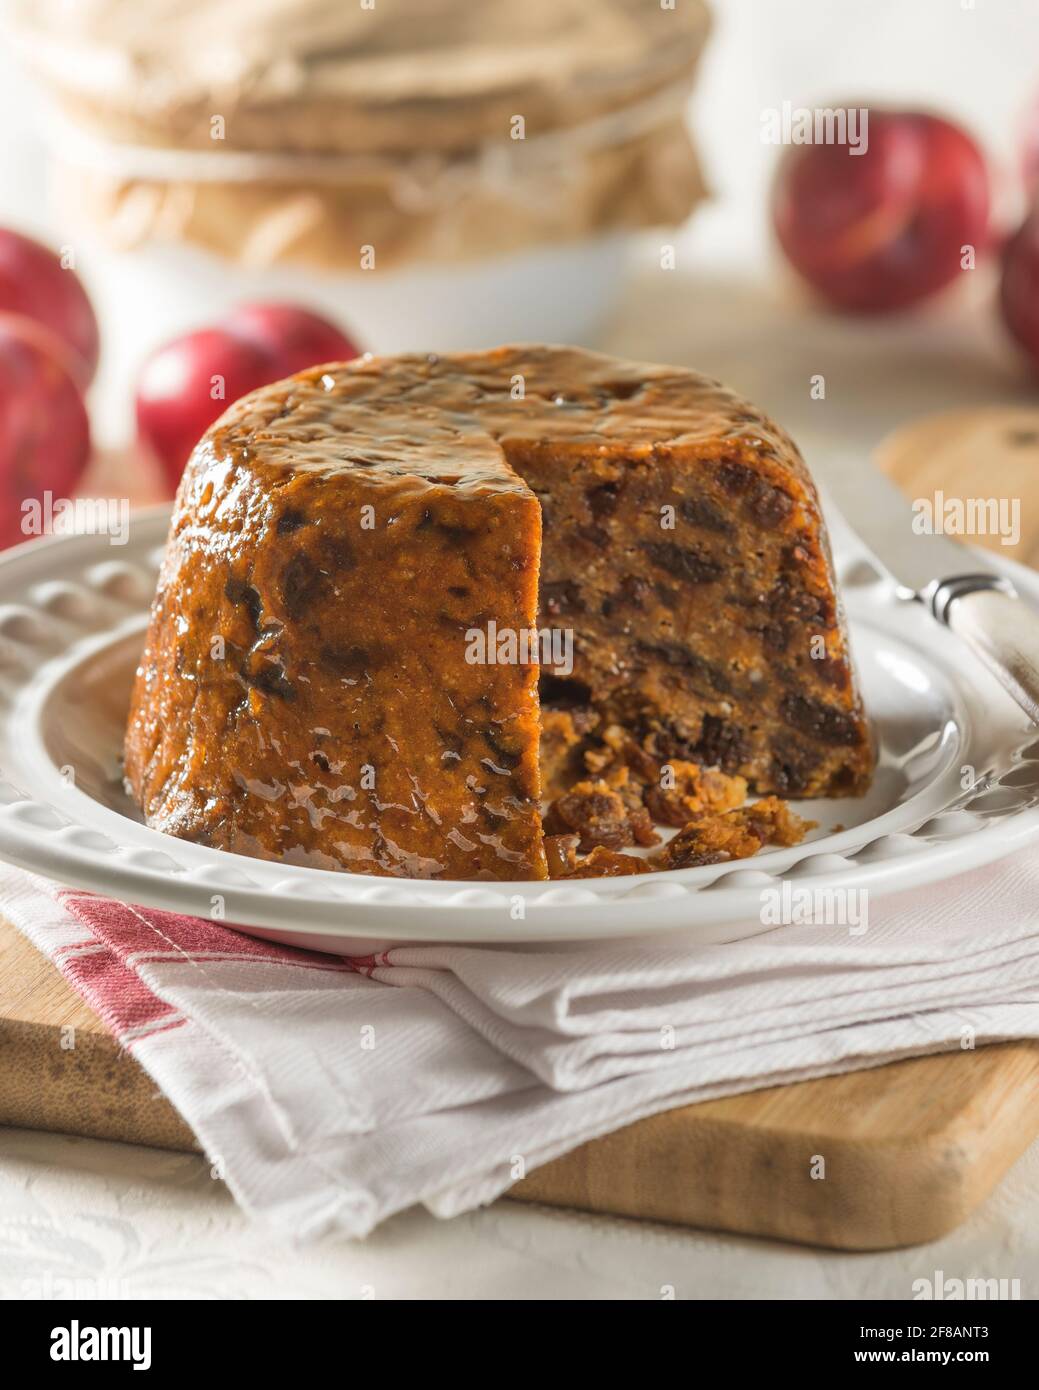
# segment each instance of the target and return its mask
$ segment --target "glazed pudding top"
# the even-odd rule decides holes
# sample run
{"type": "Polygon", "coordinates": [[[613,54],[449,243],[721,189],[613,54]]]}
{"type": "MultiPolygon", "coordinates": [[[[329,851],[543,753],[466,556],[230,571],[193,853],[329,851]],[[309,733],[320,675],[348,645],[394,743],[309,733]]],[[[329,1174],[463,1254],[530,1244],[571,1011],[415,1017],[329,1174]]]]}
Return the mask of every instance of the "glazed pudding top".
{"type": "Polygon", "coordinates": [[[510,346],[483,353],[360,358],[347,364],[327,364],[258,390],[235,403],[208,432],[196,451],[195,465],[227,461],[298,474],[365,470],[372,484],[407,476],[450,486],[526,490],[509,461],[533,450],[636,459],[667,452],[677,457],[751,453],[803,481],[808,477],[794,444],[764,414],[718,382],[691,370],[628,362],[570,347],[510,346]]]}

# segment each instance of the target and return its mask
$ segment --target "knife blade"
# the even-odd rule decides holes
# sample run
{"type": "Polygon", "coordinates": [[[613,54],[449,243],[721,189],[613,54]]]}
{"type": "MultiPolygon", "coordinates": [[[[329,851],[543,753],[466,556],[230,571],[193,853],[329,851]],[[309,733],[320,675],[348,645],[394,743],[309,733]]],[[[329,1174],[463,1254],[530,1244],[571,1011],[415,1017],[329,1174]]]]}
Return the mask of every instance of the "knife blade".
{"type": "Polygon", "coordinates": [[[824,482],[848,526],[863,540],[882,567],[893,578],[903,599],[924,603],[937,621],[945,624],[973,650],[1035,723],[1039,721],[1039,613],[1018,596],[1011,582],[996,569],[986,556],[926,527],[926,512],[914,508],[892,480],[868,464],[844,458],[823,473],[824,482]]]}

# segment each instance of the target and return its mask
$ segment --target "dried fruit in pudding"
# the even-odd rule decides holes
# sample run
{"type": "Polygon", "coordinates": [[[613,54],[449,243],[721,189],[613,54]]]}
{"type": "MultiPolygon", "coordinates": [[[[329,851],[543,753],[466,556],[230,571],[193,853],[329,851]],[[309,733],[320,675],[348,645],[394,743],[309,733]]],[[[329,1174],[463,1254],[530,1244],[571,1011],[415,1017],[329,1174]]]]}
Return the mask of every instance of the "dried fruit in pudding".
{"type": "Polygon", "coordinates": [[[695,867],[751,857],[765,844],[788,846],[799,844],[807,832],[817,824],[797,816],[786,803],[773,796],[748,806],[704,816],[690,822],[651,860],[652,867],[662,870],[695,867]]]}
{"type": "Polygon", "coordinates": [[[651,867],[645,860],[600,846],[597,847],[571,871],[561,876],[567,879],[610,877],[637,875],[651,872],[651,867]]]}
{"type": "Polygon", "coordinates": [[[544,844],[549,878],[559,878],[568,876],[577,866],[577,849],[579,838],[576,834],[545,834],[544,844]]]}
{"type": "Polygon", "coordinates": [[[601,780],[579,782],[567,793],[553,802],[545,816],[545,830],[552,834],[577,834],[579,838],[579,851],[586,853],[598,847],[616,849],[634,845],[649,846],[659,843],[660,838],[653,830],[649,813],[643,805],[629,806],[618,792],[601,780]]]}

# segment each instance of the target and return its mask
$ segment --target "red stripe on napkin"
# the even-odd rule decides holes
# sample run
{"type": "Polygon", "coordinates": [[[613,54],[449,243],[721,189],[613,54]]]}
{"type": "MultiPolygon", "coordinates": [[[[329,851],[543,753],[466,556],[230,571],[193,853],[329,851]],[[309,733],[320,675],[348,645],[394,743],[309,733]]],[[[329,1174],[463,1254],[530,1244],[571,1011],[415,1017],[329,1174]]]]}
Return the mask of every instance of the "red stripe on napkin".
{"type": "Polygon", "coordinates": [[[55,965],[127,1049],[143,1036],[181,1026],[187,1021],[172,1007],[152,993],[134,968],[140,961],[159,958],[191,964],[215,957],[267,961],[340,972],[367,972],[385,961],[372,956],[354,961],[252,938],[222,925],[186,915],[141,908],[73,890],[62,890],[57,898],[90,932],[89,938],[62,948],[55,954],[55,965]]]}
{"type": "Polygon", "coordinates": [[[132,1039],[182,1024],[185,1020],[174,1008],[155,996],[137,975],[103,944],[93,941],[60,948],[54,959],[62,974],[95,1011],[113,1034],[125,1045],[130,1045],[132,1039]]]}
{"type": "Polygon", "coordinates": [[[346,958],[301,949],[247,936],[232,928],[196,917],[134,906],[71,890],[64,890],[59,897],[62,904],[90,929],[95,938],[105,943],[122,959],[153,956],[167,958],[181,952],[186,959],[216,954],[248,959],[260,959],[340,971],[355,969],[354,963],[346,958]]]}

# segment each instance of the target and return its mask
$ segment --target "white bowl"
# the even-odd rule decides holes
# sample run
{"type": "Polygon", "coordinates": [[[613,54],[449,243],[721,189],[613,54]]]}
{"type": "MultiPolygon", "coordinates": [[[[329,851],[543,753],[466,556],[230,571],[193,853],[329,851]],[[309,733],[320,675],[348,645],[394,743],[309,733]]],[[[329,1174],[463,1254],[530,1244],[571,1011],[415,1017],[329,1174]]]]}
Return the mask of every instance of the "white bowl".
{"type": "Polygon", "coordinates": [[[93,404],[102,440],[118,443],[130,435],[133,382],[147,352],[181,332],[217,323],[230,308],[247,301],[277,300],[304,304],[338,322],[365,350],[380,353],[482,349],[510,342],[536,341],[591,345],[620,292],[634,235],[624,233],[456,265],[334,274],[296,268],[244,269],[196,247],[160,244],[125,253],[88,240],[79,249],[78,263],[100,312],[104,357],[93,404]]]}

